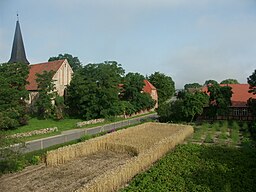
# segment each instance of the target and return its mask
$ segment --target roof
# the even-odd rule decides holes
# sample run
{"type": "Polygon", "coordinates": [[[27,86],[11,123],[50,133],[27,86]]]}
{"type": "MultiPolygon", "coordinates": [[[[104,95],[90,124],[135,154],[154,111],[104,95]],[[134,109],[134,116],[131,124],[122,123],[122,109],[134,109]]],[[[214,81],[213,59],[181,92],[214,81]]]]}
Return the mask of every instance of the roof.
{"type": "Polygon", "coordinates": [[[29,83],[26,87],[26,89],[31,91],[33,90],[37,90],[37,84],[36,80],[37,78],[36,74],[42,74],[44,70],[45,71],[52,71],[50,70],[57,72],[58,70],[65,60],[58,60],[54,61],[42,63],[31,65],[30,66],[29,75],[27,79],[27,80],[29,83]]]}
{"type": "Polygon", "coordinates": [[[145,86],[144,84],[143,91],[149,93],[150,95],[152,90],[156,90],[156,89],[148,80],[144,80],[145,86]]]}
{"type": "Polygon", "coordinates": [[[26,57],[25,50],[22,37],[21,31],[19,23],[19,21],[17,21],[16,24],[15,34],[14,37],[12,49],[10,61],[9,59],[8,63],[16,63],[20,62],[21,63],[29,64],[29,62],[26,57]]]}
{"type": "MultiPolygon", "coordinates": [[[[248,92],[249,90],[249,84],[220,84],[220,86],[228,86],[232,88],[232,92],[233,92],[231,99],[232,105],[232,107],[245,107],[247,103],[247,100],[252,97],[252,98],[256,99],[256,95],[252,95],[254,94],[248,92]]],[[[207,87],[203,87],[202,91],[207,92],[207,87]]]]}

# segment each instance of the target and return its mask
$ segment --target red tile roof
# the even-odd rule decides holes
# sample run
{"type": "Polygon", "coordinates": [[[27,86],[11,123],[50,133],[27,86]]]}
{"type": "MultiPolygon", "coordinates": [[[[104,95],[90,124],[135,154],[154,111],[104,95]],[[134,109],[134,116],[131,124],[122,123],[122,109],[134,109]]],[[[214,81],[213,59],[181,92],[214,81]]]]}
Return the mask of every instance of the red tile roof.
{"type": "Polygon", "coordinates": [[[152,89],[153,90],[157,90],[156,89],[148,80],[144,80],[145,86],[143,87],[143,91],[147,93],[151,94],[152,89]]]}
{"type": "Polygon", "coordinates": [[[30,66],[29,75],[27,79],[27,80],[29,83],[26,87],[26,89],[31,91],[33,90],[37,90],[37,85],[36,78],[37,78],[36,74],[42,74],[44,70],[45,71],[49,71],[53,70],[53,71],[57,72],[57,71],[63,63],[66,60],[58,60],[54,61],[42,63],[31,65],[30,66]]]}
{"type": "MultiPolygon", "coordinates": [[[[230,86],[232,88],[232,92],[233,92],[231,100],[232,102],[232,107],[245,107],[247,103],[247,100],[252,97],[252,98],[256,99],[256,95],[252,95],[254,94],[248,92],[249,88],[249,84],[222,84],[219,86],[230,86]]],[[[202,91],[206,92],[208,91],[207,87],[203,87],[202,91]]]]}

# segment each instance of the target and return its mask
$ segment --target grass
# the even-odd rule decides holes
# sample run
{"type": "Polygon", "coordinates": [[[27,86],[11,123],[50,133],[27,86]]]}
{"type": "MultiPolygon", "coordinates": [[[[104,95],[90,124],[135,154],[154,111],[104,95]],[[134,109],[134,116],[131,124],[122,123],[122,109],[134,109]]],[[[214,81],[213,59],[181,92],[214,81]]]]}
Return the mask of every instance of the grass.
{"type": "MultiPolygon", "coordinates": [[[[24,142],[39,139],[56,135],[61,134],[61,132],[70,130],[75,129],[80,129],[76,127],[76,123],[84,121],[85,120],[79,119],[71,119],[69,118],[57,121],[52,119],[40,120],[36,118],[31,118],[28,123],[28,125],[25,125],[20,127],[16,129],[6,131],[6,135],[10,135],[18,133],[23,133],[41,129],[48,128],[57,127],[58,131],[45,134],[35,135],[28,137],[21,138],[20,140],[24,142]]],[[[125,119],[121,117],[116,117],[109,119],[107,119],[103,122],[94,124],[86,125],[79,128],[92,128],[97,126],[101,126],[107,124],[116,122],[124,120],[127,120],[155,113],[156,112],[149,112],[149,113],[136,116],[125,119]]]]}

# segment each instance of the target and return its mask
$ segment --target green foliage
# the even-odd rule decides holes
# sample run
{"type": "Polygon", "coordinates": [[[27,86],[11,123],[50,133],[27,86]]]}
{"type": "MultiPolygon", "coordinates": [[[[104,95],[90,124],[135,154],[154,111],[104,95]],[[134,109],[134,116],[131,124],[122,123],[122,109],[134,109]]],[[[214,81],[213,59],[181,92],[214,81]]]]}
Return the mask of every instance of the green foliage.
{"type": "Polygon", "coordinates": [[[200,88],[203,86],[198,83],[189,83],[191,84],[186,84],[184,85],[184,89],[187,90],[191,88],[200,88]]]}
{"type": "Polygon", "coordinates": [[[215,146],[201,146],[193,144],[188,144],[179,146],[168,154],[147,171],[136,176],[128,186],[120,191],[124,192],[145,191],[145,192],[152,191],[169,191],[192,192],[199,192],[197,191],[206,192],[225,191],[242,192],[255,191],[256,184],[255,183],[256,171],[255,159],[256,161],[255,149],[246,150],[240,149],[215,146]]]}
{"type": "Polygon", "coordinates": [[[249,88],[250,88],[249,92],[255,94],[256,94],[256,69],[255,69],[251,76],[250,75],[247,79],[247,81],[250,86],[249,88]]]}
{"type": "Polygon", "coordinates": [[[191,93],[187,92],[188,93],[185,93],[183,100],[182,112],[183,112],[185,117],[190,118],[191,123],[193,121],[195,116],[197,115],[201,115],[203,112],[203,108],[208,104],[209,100],[208,94],[200,92],[191,93]]]}
{"type": "Polygon", "coordinates": [[[220,85],[221,84],[239,84],[238,80],[234,79],[228,79],[221,81],[220,85]]]}
{"type": "Polygon", "coordinates": [[[156,87],[158,95],[159,103],[160,104],[161,104],[166,101],[172,97],[175,91],[175,84],[171,77],[159,72],[155,72],[155,73],[150,75],[148,78],[149,81],[156,87]]]}
{"type": "Polygon", "coordinates": [[[80,70],[76,73],[75,73],[67,90],[67,99],[66,103],[69,108],[69,111],[71,115],[85,119],[92,119],[110,116],[120,115],[122,112],[120,105],[120,101],[118,97],[120,90],[118,86],[124,73],[124,70],[121,65],[114,61],[109,61],[104,63],[96,64],[89,64],[85,66],[80,70]]]}
{"type": "Polygon", "coordinates": [[[223,87],[217,84],[213,85],[209,85],[208,88],[208,92],[210,93],[209,104],[209,108],[208,115],[212,117],[214,117],[217,115],[225,115],[229,113],[229,108],[232,104],[231,100],[232,94],[231,87],[227,86],[223,86],[223,87]]]}
{"type": "Polygon", "coordinates": [[[153,100],[149,94],[142,91],[145,84],[144,83],[144,76],[138,73],[129,73],[124,77],[123,82],[123,88],[122,93],[120,96],[120,97],[122,101],[127,101],[130,103],[126,105],[126,107],[128,112],[124,112],[127,114],[128,114],[132,111],[134,112],[138,112],[142,110],[149,109],[153,108],[155,104],[153,100]]]}
{"type": "Polygon", "coordinates": [[[0,86],[1,84],[0,91],[0,129],[6,129],[15,128],[21,125],[27,124],[26,105],[25,101],[28,97],[28,92],[25,88],[27,82],[26,80],[29,72],[28,65],[20,63],[15,63],[11,64],[0,64],[0,86]]]}
{"type": "Polygon", "coordinates": [[[219,83],[215,80],[206,80],[204,84],[204,85],[208,86],[209,85],[217,85],[219,83]]]}
{"type": "Polygon", "coordinates": [[[54,109],[53,101],[57,94],[55,90],[54,80],[52,78],[55,72],[53,71],[48,71],[50,72],[45,71],[44,70],[42,74],[37,74],[36,73],[37,77],[36,81],[38,85],[38,89],[39,95],[37,101],[36,99],[37,114],[39,118],[45,119],[53,117],[54,109]]]}
{"type": "Polygon", "coordinates": [[[54,57],[50,57],[48,61],[53,61],[58,60],[67,59],[67,60],[71,67],[74,72],[77,71],[77,70],[82,68],[82,66],[80,60],[79,61],[78,57],[74,57],[70,54],[64,53],[66,54],[59,54],[58,56],[54,57]]]}
{"type": "Polygon", "coordinates": [[[206,93],[198,92],[194,93],[184,92],[183,97],[173,102],[167,103],[164,104],[159,106],[158,113],[161,122],[182,121],[193,121],[194,119],[197,115],[201,115],[203,113],[203,109],[207,104],[209,99],[206,93]]]}

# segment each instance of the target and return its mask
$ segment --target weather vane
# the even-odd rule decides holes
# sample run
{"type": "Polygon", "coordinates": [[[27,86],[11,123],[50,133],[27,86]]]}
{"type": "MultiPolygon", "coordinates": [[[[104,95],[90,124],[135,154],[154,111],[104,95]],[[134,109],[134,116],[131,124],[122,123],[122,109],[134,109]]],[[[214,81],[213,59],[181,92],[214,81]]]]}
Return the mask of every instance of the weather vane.
{"type": "Polygon", "coordinates": [[[16,16],[17,14],[17,21],[19,21],[19,17],[18,10],[16,16]]]}

